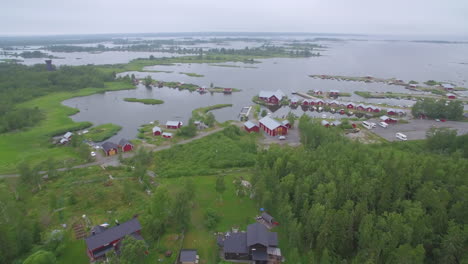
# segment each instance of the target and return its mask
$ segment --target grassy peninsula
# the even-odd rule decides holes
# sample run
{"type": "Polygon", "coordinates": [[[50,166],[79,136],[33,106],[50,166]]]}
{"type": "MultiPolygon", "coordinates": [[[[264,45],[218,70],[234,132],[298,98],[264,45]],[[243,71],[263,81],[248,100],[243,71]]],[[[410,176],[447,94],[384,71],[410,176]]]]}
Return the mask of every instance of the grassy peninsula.
{"type": "Polygon", "coordinates": [[[163,100],[147,98],[142,99],[136,98],[124,98],[124,101],[129,102],[137,102],[149,105],[153,105],[162,104],[165,102],[163,100]]]}

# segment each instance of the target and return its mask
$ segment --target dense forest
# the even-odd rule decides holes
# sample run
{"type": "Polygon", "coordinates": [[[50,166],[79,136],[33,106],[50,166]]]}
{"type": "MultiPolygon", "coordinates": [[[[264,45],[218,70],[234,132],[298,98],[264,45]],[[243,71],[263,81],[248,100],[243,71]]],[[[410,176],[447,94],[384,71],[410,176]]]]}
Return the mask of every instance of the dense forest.
{"type": "Polygon", "coordinates": [[[42,119],[41,109],[37,109],[25,107],[17,107],[18,104],[52,92],[65,91],[73,91],[87,87],[95,87],[97,88],[104,87],[104,82],[115,80],[115,74],[111,73],[106,73],[98,70],[93,66],[62,66],[53,71],[47,71],[45,64],[41,65],[28,66],[17,64],[12,64],[2,63],[0,66],[0,133],[11,131],[34,125],[37,122],[42,119]]]}
{"type": "MultiPolygon", "coordinates": [[[[421,151],[416,153],[405,150],[396,144],[366,145],[350,141],[333,131],[314,124],[307,116],[300,119],[301,140],[305,146],[298,148],[287,148],[273,147],[258,154],[255,176],[253,182],[260,205],[274,213],[282,227],[282,241],[288,252],[288,263],[396,263],[468,263],[468,227],[468,160],[456,156],[440,155],[421,151]]],[[[421,147],[427,150],[433,148],[433,142],[421,147]]]]}

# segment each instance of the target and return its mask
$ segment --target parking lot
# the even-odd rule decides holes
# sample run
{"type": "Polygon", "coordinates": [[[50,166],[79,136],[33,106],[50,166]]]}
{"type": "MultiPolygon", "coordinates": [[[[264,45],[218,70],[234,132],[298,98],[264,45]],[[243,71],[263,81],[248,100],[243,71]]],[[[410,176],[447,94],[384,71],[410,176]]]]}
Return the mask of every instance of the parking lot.
{"type": "Polygon", "coordinates": [[[426,138],[426,133],[430,128],[434,127],[438,128],[445,127],[449,128],[456,129],[459,135],[468,134],[468,122],[456,122],[454,121],[438,122],[434,120],[407,120],[410,122],[407,124],[390,124],[387,128],[383,128],[378,125],[379,120],[375,119],[368,120],[377,124],[376,128],[373,128],[371,131],[384,138],[389,141],[394,141],[398,140],[395,136],[396,132],[401,132],[407,136],[408,140],[418,140],[426,138]]]}

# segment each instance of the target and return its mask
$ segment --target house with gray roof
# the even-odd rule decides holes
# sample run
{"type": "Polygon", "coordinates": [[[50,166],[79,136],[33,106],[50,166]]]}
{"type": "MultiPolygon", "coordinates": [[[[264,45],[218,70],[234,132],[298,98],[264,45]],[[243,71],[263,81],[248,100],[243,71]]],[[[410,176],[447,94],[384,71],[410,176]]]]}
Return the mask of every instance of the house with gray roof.
{"type": "Polygon", "coordinates": [[[276,250],[278,246],[278,237],[276,232],[270,232],[263,224],[257,223],[248,225],[247,232],[233,233],[227,233],[222,239],[218,239],[218,244],[222,247],[224,259],[228,261],[242,260],[251,261],[256,264],[260,264],[267,263],[268,260],[273,257],[282,259],[280,250],[276,250]],[[272,255],[269,253],[278,254],[278,251],[280,255],[272,255]]]}
{"type": "Polygon", "coordinates": [[[287,127],[280,122],[268,116],[265,116],[265,117],[259,120],[259,127],[265,131],[268,135],[272,136],[283,135],[287,135],[288,129],[288,127],[287,127]]]}
{"type": "Polygon", "coordinates": [[[97,226],[93,227],[91,235],[85,239],[87,250],[88,256],[92,262],[100,259],[104,259],[106,253],[113,250],[118,251],[120,250],[120,242],[127,236],[132,236],[136,239],[143,240],[142,236],[140,234],[141,229],[141,225],[136,217],[124,223],[120,224],[108,229],[102,226],[97,226]]]}
{"type": "Polygon", "coordinates": [[[278,104],[286,95],[280,90],[276,90],[278,91],[260,91],[259,95],[259,99],[271,104],[278,104]]]}

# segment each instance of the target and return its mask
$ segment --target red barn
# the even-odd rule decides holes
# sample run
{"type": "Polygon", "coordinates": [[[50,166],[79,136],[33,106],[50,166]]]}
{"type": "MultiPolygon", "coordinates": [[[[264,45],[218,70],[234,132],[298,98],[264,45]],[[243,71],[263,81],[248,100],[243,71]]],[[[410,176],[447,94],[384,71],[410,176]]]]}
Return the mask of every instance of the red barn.
{"type": "Polygon", "coordinates": [[[456,95],[451,93],[448,93],[447,96],[448,99],[456,99],[456,95]]]}
{"type": "Polygon", "coordinates": [[[166,124],[166,128],[171,129],[179,129],[183,124],[182,122],[178,121],[167,121],[166,124]]]}
{"type": "Polygon", "coordinates": [[[114,143],[110,142],[104,142],[106,143],[102,144],[102,148],[103,150],[107,156],[111,156],[117,154],[118,152],[118,145],[114,143]]]}
{"type": "Polygon", "coordinates": [[[172,138],[173,136],[173,134],[168,132],[164,132],[163,134],[162,132],[162,137],[165,138],[172,138]]]}
{"type": "Polygon", "coordinates": [[[362,104],[358,104],[356,108],[357,110],[361,111],[365,111],[365,106],[362,104]]]}
{"type": "Polygon", "coordinates": [[[347,103],[346,107],[349,109],[354,109],[355,108],[355,104],[351,102],[347,103]]]}
{"type": "Polygon", "coordinates": [[[162,129],[160,127],[156,126],[152,128],[152,132],[154,136],[158,136],[162,134],[162,129]]]}
{"type": "Polygon", "coordinates": [[[396,123],[398,120],[395,119],[384,115],[385,116],[381,116],[380,119],[382,121],[389,124],[392,123],[396,123]]]}
{"type": "Polygon", "coordinates": [[[85,238],[85,242],[87,247],[87,254],[91,262],[98,260],[103,260],[106,258],[106,254],[114,250],[119,252],[121,245],[121,241],[127,236],[131,236],[138,240],[144,240],[140,233],[141,231],[141,226],[137,218],[133,218],[133,219],[127,222],[120,224],[108,229],[107,228],[108,225],[102,225],[96,226],[91,229],[91,236],[85,238]]]}
{"type": "Polygon", "coordinates": [[[248,121],[244,123],[244,128],[246,131],[250,133],[250,132],[254,132],[258,133],[259,131],[259,126],[250,121],[248,121]]]}
{"type": "Polygon", "coordinates": [[[285,96],[285,94],[280,90],[275,91],[277,92],[269,91],[260,91],[259,95],[259,99],[264,101],[270,104],[279,104],[279,103],[285,96]]]}
{"type": "Polygon", "coordinates": [[[339,90],[330,90],[329,95],[329,96],[334,97],[339,96],[339,90]]]}
{"type": "Polygon", "coordinates": [[[263,129],[265,132],[271,136],[284,135],[286,135],[288,131],[288,128],[281,123],[276,120],[266,116],[259,121],[260,125],[259,127],[263,129]]]}
{"type": "Polygon", "coordinates": [[[134,147],[134,146],[131,142],[126,139],[121,139],[119,143],[119,148],[120,148],[122,152],[132,151],[134,147]]]}

